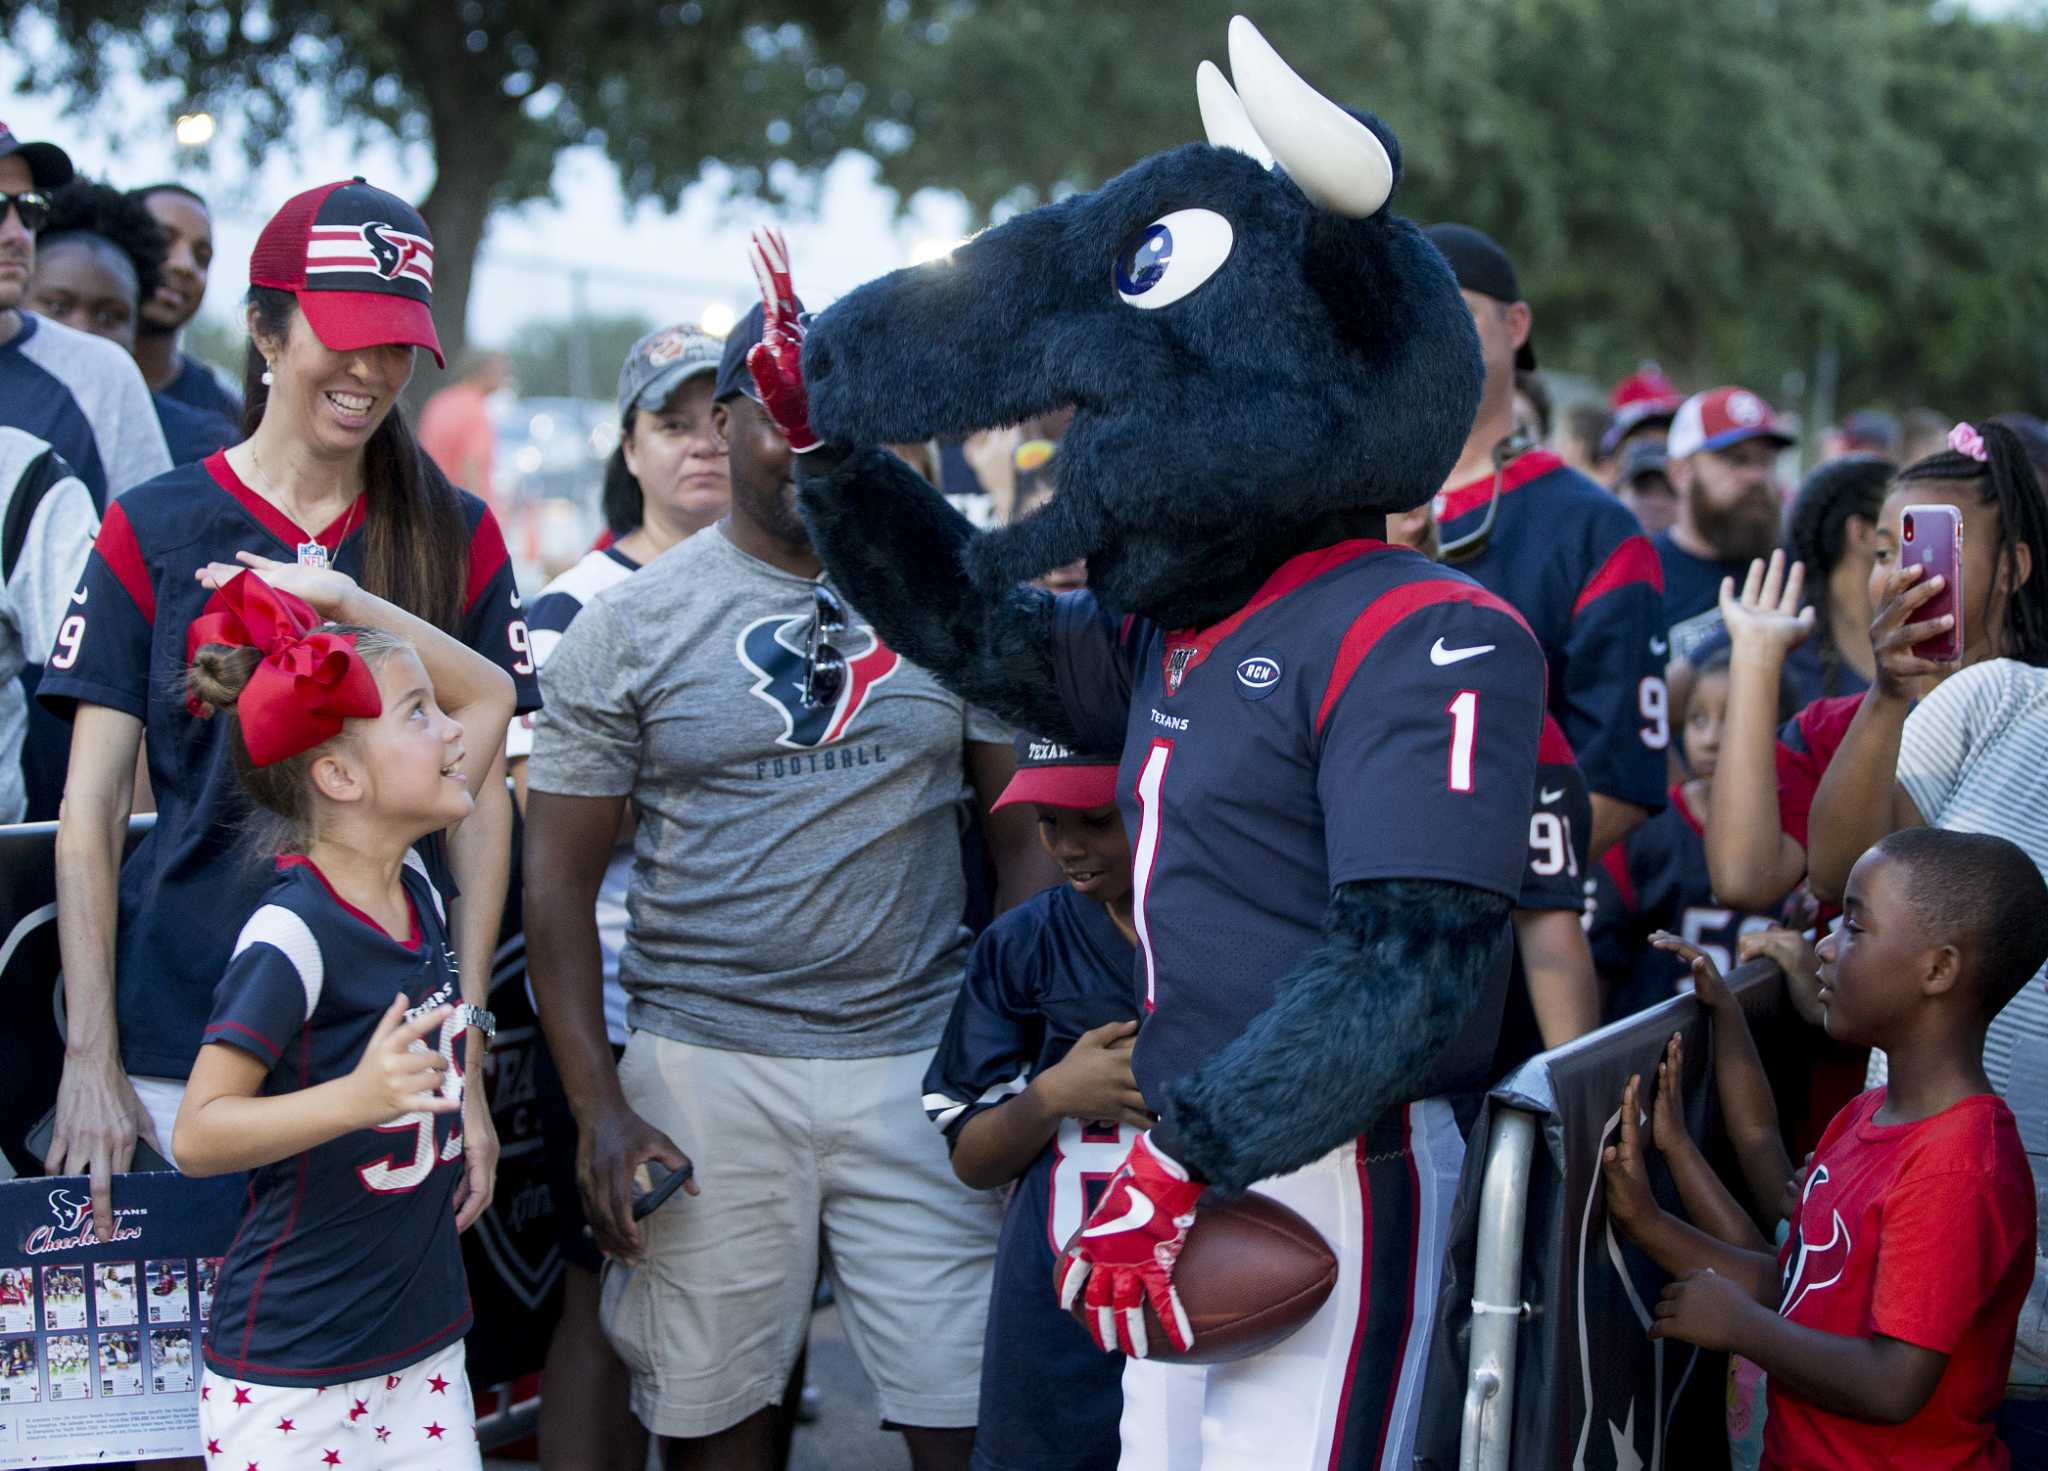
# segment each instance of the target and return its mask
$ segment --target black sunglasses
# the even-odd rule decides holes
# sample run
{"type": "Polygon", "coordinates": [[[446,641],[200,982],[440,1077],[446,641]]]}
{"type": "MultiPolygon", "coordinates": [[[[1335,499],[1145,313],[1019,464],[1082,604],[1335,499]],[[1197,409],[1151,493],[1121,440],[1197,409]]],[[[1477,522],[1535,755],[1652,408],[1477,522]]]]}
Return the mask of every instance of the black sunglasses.
{"type": "Polygon", "coordinates": [[[821,582],[813,585],[813,615],[807,635],[805,670],[799,695],[801,704],[807,709],[835,705],[844,688],[847,676],[847,664],[843,654],[830,642],[829,634],[843,632],[849,626],[845,606],[831,589],[821,582]]]}
{"type": "Polygon", "coordinates": [[[36,189],[14,193],[0,192],[0,220],[4,220],[7,211],[10,207],[16,212],[24,228],[31,234],[38,233],[48,221],[51,207],[49,197],[36,189]]]}

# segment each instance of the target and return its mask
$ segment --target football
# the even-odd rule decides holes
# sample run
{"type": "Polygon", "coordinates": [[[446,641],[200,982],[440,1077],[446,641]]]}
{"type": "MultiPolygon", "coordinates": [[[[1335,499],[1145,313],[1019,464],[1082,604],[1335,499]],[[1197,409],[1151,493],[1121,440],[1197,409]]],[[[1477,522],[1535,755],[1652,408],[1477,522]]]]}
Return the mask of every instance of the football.
{"type": "MultiPolygon", "coordinates": [[[[1268,1196],[1253,1191],[1235,1200],[1201,1202],[1172,1277],[1193,1332],[1193,1348],[1186,1354],[1173,1353],[1166,1330],[1147,1301],[1144,1312],[1152,1360],[1210,1365],[1244,1359],[1275,1345],[1299,1329],[1318,1311],[1337,1283],[1337,1259],[1317,1230],[1298,1213],[1268,1196]]],[[[1083,1322],[1090,1310],[1078,1300],[1071,1311],[1083,1322]]]]}

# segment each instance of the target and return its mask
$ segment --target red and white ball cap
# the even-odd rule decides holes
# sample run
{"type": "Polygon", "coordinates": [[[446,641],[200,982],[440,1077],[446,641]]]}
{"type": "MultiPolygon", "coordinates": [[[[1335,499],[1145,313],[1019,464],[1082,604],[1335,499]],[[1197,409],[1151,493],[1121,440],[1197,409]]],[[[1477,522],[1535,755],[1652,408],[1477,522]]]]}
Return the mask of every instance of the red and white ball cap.
{"type": "Polygon", "coordinates": [[[341,353],[385,344],[425,347],[446,367],[432,316],[433,242],[424,221],[411,204],[356,177],[307,190],[287,201],[265,226],[251,255],[250,284],[293,292],[314,334],[331,350],[341,353]]]}
{"type": "Polygon", "coordinates": [[[1789,446],[1798,437],[1783,425],[1767,402],[1750,390],[1736,386],[1723,386],[1693,395],[1677,408],[1667,438],[1667,455],[1674,460],[1702,451],[1718,451],[1748,439],[1767,438],[1789,446]]]}

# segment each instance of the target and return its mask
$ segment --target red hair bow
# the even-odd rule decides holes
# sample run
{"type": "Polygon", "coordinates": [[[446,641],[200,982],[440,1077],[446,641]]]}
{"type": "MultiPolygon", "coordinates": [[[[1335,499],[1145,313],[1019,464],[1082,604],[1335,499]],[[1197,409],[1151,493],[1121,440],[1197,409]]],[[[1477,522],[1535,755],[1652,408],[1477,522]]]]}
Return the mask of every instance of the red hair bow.
{"type": "Polygon", "coordinates": [[[340,733],[345,718],[372,718],[383,712],[374,676],[350,635],[313,631],[321,621],[313,607],[294,595],[272,587],[253,571],[244,571],[219,588],[187,631],[187,662],[207,644],[259,648],[263,656],[237,702],[237,712],[249,757],[256,766],[266,766],[310,750],[340,733]]]}

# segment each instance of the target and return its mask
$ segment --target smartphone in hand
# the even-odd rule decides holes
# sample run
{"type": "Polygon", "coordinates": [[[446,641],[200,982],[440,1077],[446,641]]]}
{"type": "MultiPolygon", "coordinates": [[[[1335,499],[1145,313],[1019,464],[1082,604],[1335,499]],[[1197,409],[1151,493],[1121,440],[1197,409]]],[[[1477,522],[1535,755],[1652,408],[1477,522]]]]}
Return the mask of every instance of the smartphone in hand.
{"type": "Polygon", "coordinates": [[[1945,580],[1942,590],[1915,610],[1914,622],[1930,621],[1948,613],[1955,620],[1946,632],[1912,645],[1914,655],[1936,662],[1952,662],[1960,658],[1963,646],[1962,557],[1963,529],[1960,509],[1947,504],[1917,504],[1904,507],[1901,525],[1900,566],[1922,566],[1922,584],[1939,575],[1945,580]]]}
{"type": "Polygon", "coordinates": [[[672,1171],[658,1161],[648,1160],[641,1167],[651,1181],[650,1188],[635,1193],[631,1208],[632,1218],[635,1222],[642,1220],[663,1204],[694,1175],[694,1166],[686,1162],[681,1169],[672,1171]]]}

